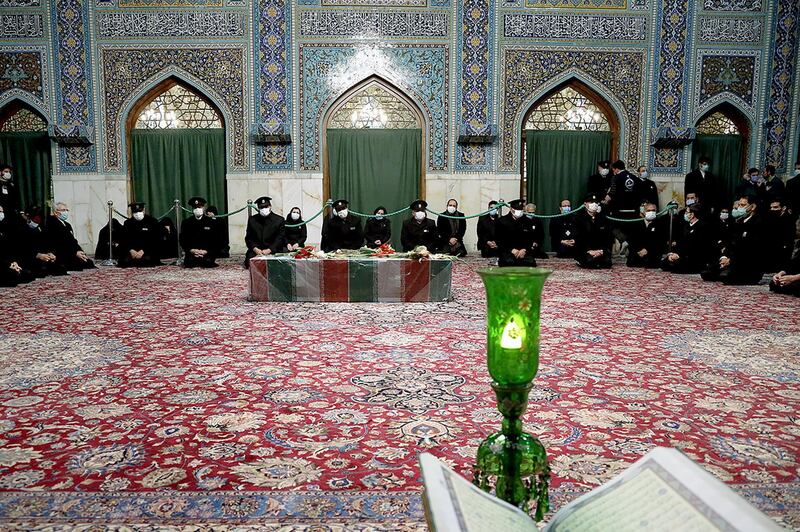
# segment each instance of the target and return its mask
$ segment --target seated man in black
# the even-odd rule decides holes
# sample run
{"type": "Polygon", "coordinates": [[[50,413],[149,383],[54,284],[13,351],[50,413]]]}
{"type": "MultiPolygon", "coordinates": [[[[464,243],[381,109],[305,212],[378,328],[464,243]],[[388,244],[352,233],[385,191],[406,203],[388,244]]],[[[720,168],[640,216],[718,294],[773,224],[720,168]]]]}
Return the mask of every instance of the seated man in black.
{"type": "Polygon", "coordinates": [[[374,249],[391,242],[391,224],[388,218],[385,217],[387,211],[385,207],[379,206],[373,212],[374,217],[368,219],[365,224],[365,236],[366,246],[374,249]]]}
{"type": "Polygon", "coordinates": [[[734,225],[733,239],[725,254],[721,256],[716,263],[710,263],[707,269],[702,272],[702,278],[707,281],[714,281],[721,280],[724,284],[739,285],[758,284],[764,274],[764,238],[763,223],[757,215],[757,204],[753,196],[740,198],[738,205],[733,212],[736,221],[734,225]]]}
{"type": "Polygon", "coordinates": [[[574,214],[571,214],[571,203],[569,199],[563,199],[560,203],[559,209],[562,216],[551,219],[549,229],[552,249],[556,252],[556,257],[561,258],[574,258],[575,254],[575,241],[574,214]]]}
{"type": "Polygon", "coordinates": [[[19,228],[16,220],[8,218],[2,206],[0,206],[0,286],[5,287],[13,287],[23,283],[28,283],[34,279],[34,275],[30,271],[23,267],[22,250],[19,241],[19,228]]]}
{"type": "Polygon", "coordinates": [[[545,234],[543,221],[535,217],[536,209],[536,204],[532,203],[527,203],[524,208],[524,214],[531,227],[533,234],[533,240],[532,245],[529,251],[534,258],[548,259],[548,255],[544,250],[544,244],[545,234]]]}
{"type": "Polygon", "coordinates": [[[533,240],[533,232],[530,222],[524,215],[524,200],[518,199],[510,202],[510,212],[499,219],[496,230],[499,249],[499,258],[498,263],[500,267],[511,266],[523,266],[536,267],[536,261],[531,251],[533,240]]]}
{"type": "Polygon", "coordinates": [[[22,214],[23,223],[18,227],[18,245],[21,251],[22,266],[32,272],[34,276],[40,278],[49,275],[66,275],[67,271],[62,265],[58,263],[56,255],[49,249],[44,231],[44,217],[42,209],[37,206],[29,206],[22,214]]]}
{"type": "Polygon", "coordinates": [[[178,254],[178,248],[179,244],[178,240],[177,231],[175,224],[170,216],[166,216],[159,220],[160,230],[159,253],[159,259],[166,259],[177,258],[178,254]]]}
{"type": "Polygon", "coordinates": [[[295,251],[305,246],[307,238],[307,227],[303,220],[301,211],[299,207],[293,207],[285,220],[285,232],[286,248],[290,251],[295,251]]]}
{"type": "Polygon", "coordinates": [[[595,193],[588,193],[584,202],[585,209],[575,215],[575,258],[581,268],[604,269],[611,268],[612,264],[611,250],[614,238],[610,222],[601,211],[600,196],[595,193]]]}
{"type": "Polygon", "coordinates": [[[730,207],[721,206],[718,217],[710,225],[710,237],[713,248],[708,262],[718,261],[720,257],[726,254],[727,250],[731,243],[733,236],[733,220],[730,214],[730,207]]]}
{"type": "Polygon", "coordinates": [[[322,249],[326,252],[332,252],[341,249],[346,249],[353,250],[360,249],[364,244],[364,238],[360,220],[354,215],[349,212],[347,200],[341,199],[334,202],[332,210],[332,216],[325,219],[323,223],[322,232],[322,249]]]}
{"type": "Polygon", "coordinates": [[[765,272],[776,272],[785,269],[792,255],[795,233],[795,220],[782,198],[774,198],[769,204],[769,209],[764,215],[765,251],[765,272]]]}
{"type": "Polygon", "coordinates": [[[477,225],[477,231],[478,241],[477,246],[483,258],[498,257],[498,248],[496,236],[496,226],[499,219],[497,205],[497,201],[493,200],[488,203],[489,212],[479,217],[477,225]]]}
{"type": "Polygon", "coordinates": [[[439,241],[439,248],[443,253],[459,257],[465,257],[467,253],[463,240],[466,230],[466,221],[462,212],[458,211],[458,202],[454,199],[449,199],[447,205],[446,210],[441,214],[452,217],[461,217],[461,219],[450,218],[443,216],[439,216],[436,222],[439,241]]]}
{"type": "Polygon", "coordinates": [[[415,200],[410,206],[412,213],[412,217],[404,221],[401,232],[401,241],[402,247],[405,252],[411,251],[418,246],[425,246],[427,250],[434,253],[437,252],[438,238],[435,222],[427,218],[427,203],[423,200],[415,200]]]}
{"type": "Polygon", "coordinates": [[[184,253],[184,267],[189,268],[199,267],[206,268],[218,267],[216,260],[219,247],[213,221],[205,213],[206,200],[201,197],[191,197],[187,203],[192,207],[192,215],[184,220],[181,226],[179,240],[184,253]]]}
{"type": "Polygon", "coordinates": [[[44,230],[44,238],[47,251],[55,255],[57,264],[68,271],[81,271],[87,269],[95,268],[94,262],[85,254],[74,235],[72,227],[68,222],[69,210],[66,204],[62,202],[55,203],[53,214],[48,217],[44,230]]]}
{"type": "Polygon", "coordinates": [[[707,225],[701,220],[702,212],[700,204],[692,204],[685,209],[683,226],[677,239],[661,263],[662,270],[682,274],[694,274],[699,273],[707,267],[710,250],[711,239],[707,225]]]}
{"type": "Polygon", "coordinates": [[[629,253],[627,259],[627,267],[659,268],[662,259],[662,255],[666,249],[668,236],[663,223],[657,219],[657,206],[651,202],[647,202],[642,217],[642,223],[629,223],[632,227],[629,231],[629,253]]]}
{"type": "Polygon", "coordinates": [[[132,214],[131,218],[127,219],[124,224],[124,232],[123,249],[119,261],[119,267],[149,267],[161,265],[159,258],[160,228],[157,220],[145,212],[145,203],[140,202],[129,203],[132,214]]]}
{"type": "Polygon", "coordinates": [[[256,256],[266,256],[283,251],[285,247],[285,218],[271,211],[271,198],[263,195],[254,202],[259,212],[249,217],[246,231],[245,240],[247,250],[243,267],[248,268],[250,259],[256,256]]]}
{"type": "Polygon", "coordinates": [[[95,252],[95,260],[106,260],[110,258],[115,260],[119,260],[122,247],[124,243],[123,225],[115,218],[113,218],[111,224],[106,224],[100,231],[98,235],[98,240],[95,252]],[[111,254],[109,257],[109,239],[114,239],[110,246],[111,254]]]}
{"type": "Polygon", "coordinates": [[[773,276],[769,286],[771,291],[789,295],[800,296],[800,253],[797,253],[790,261],[786,269],[779,272],[773,276]]]}

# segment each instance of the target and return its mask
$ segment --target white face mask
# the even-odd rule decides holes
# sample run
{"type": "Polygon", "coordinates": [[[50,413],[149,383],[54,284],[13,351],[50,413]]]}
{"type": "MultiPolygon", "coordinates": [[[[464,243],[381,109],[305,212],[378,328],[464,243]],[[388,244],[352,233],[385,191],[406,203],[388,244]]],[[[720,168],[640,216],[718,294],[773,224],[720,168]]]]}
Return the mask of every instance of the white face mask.
{"type": "Polygon", "coordinates": [[[449,214],[454,214],[456,211],[456,207],[454,206],[447,206],[447,209],[446,209],[449,214]]]}
{"type": "Polygon", "coordinates": [[[375,215],[375,219],[379,221],[384,219],[384,216],[386,216],[382,213],[378,213],[375,215]]]}
{"type": "Polygon", "coordinates": [[[598,203],[592,202],[587,204],[587,211],[595,213],[600,212],[600,206],[598,203]]]}
{"type": "Polygon", "coordinates": [[[195,217],[200,218],[204,215],[204,209],[200,207],[198,207],[193,209],[193,213],[195,217]]]}
{"type": "Polygon", "coordinates": [[[3,221],[5,217],[5,213],[4,212],[0,212],[0,222],[2,222],[3,221]]]}
{"type": "Polygon", "coordinates": [[[604,177],[608,175],[609,173],[609,169],[604,168],[599,171],[600,175],[604,177]]]}
{"type": "Polygon", "coordinates": [[[696,203],[696,199],[690,198],[686,200],[686,205],[688,206],[692,205],[696,203]]]}
{"type": "Polygon", "coordinates": [[[644,216],[645,220],[650,221],[654,220],[656,217],[656,212],[654,211],[646,211],[644,216]]]}
{"type": "Polygon", "coordinates": [[[414,218],[419,221],[423,220],[426,218],[426,214],[425,211],[415,211],[414,214],[414,218]]]}
{"type": "Polygon", "coordinates": [[[707,164],[704,164],[700,165],[700,170],[703,172],[707,172],[709,169],[709,165],[707,164]]]}
{"type": "Polygon", "coordinates": [[[271,212],[271,208],[269,207],[259,208],[259,212],[262,216],[267,217],[271,212]]]}
{"type": "Polygon", "coordinates": [[[343,219],[347,218],[348,214],[348,209],[345,208],[337,212],[337,215],[342,219],[343,219]]]}
{"type": "Polygon", "coordinates": [[[523,210],[516,209],[512,209],[512,216],[515,218],[519,218],[523,216],[523,210]]]}
{"type": "Polygon", "coordinates": [[[495,216],[498,214],[498,210],[495,208],[493,208],[489,210],[489,215],[491,216],[495,216]]]}
{"type": "Polygon", "coordinates": [[[2,175],[2,180],[7,181],[9,181],[11,178],[11,173],[9,172],[3,172],[2,175]]]}
{"type": "Polygon", "coordinates": [[[299,220],[300,216],[300,213],[296,212],[291,212],[290,215],[291,219],[297,221],[295,220],[299,220]]]}
{"type": "Polygon", "coordinates": [[[793,175],[796,176],[800,176],[800,169],[795,169],[793,175]]]}
{"type": "Polygon", "coordinates": [[[641,172],[640,177],[641,179],[645,179],[649,176],[649,172],[646,171],[646,170],[641,172]]]}
{"type": "Polygon", "coordinates": [[[729,213],[727,212],[721,212],[720,215],[720,220],[724,221],[728,219],[729,217],[729,213]]]}
{"type": "Polygon", "coordinates": [[[144,216],[144,212],[137,212],[133,213],[133,218],[138,221],[139,221],[143,220],[144,216]]]}

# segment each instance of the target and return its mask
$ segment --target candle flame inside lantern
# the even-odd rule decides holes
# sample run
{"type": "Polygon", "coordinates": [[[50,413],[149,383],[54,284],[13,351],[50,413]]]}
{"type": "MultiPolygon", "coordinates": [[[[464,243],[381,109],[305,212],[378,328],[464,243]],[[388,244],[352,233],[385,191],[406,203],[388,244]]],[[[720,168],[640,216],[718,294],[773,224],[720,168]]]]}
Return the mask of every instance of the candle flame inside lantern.
{"type": "Polygon", "coordinates": [[[525,331],[518,316],[514,315],[508,321],[504,328],[501,339],[500,346],[505,349],[521,349],[525,334],[525,331]]]}

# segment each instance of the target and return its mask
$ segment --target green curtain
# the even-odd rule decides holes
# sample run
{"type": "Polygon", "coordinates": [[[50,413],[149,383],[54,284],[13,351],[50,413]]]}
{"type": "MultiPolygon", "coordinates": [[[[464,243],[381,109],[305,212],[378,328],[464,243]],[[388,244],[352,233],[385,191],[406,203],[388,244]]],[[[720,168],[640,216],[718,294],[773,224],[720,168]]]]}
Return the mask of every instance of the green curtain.
{"type": "Polygon", "coordinates": [[[15,133],[0,133],[0,161],[9,164],[13,167],[14,182],[17,186],[20,197],[20,206],[25,207],[33,204],[44,206],[52,200],[51,185],[52,181],[51,172],[51,151],[50,140],[46,132],[15,132],[15,133]]]}
{"type": "Polygon", "coordinates": [[[742,175],[746,169],[742,168],[744,144],[742,135],[706,134],[696,135],[692,150],[692,168],[697,168],[699,157],[704,156],[711,158],[711,172],[720,178],[725,187],[727,198],[732,198],[742,175]]]}
{"type": "Polygon", "coordinates": [[[131,133],[131,165],[134,200],[147,202],[147,212],[157,217],[165,213],[177,197],[187,209],[186,201],[192,196],[202,196],[212,205],[217,206],[221,214],[227,212],[225,177],[226,164],[225,157],[225,129],[193,129],[147,130],[133,129],[131,133]]]}
{"type": "MultiPolygon", "coordinates": [[[[347,199],[352,209],[361,212],[371,214],[378,205],[382,205],[391,212],[407,206],[418,197],[421,166],[421,155],[422,133],[420,129],[391,129],[381,130],[359,129],[328,129],[327,134],[330,186],[332,199],[347,199]]],[[[399,246],[401,229],[404,216],[393,216],[392,220],[392,243],[394,247],[399,246]]]]}
{"type": "MultiPolygon", "coordinates": [[[[548,215],[558,213],[560,201],[565,198],[569,198],[574,208],[583,203],[588,177],[595,172],[597,162],[610,157],[612,137],[610,132],[565,131],[552,131],[526,130],[526,144],[527,196],[528,200],[537,204],[537,213],[548,215]]],[[[545,221],[546,240],[545,249],[550,252],[549,221],[545,221]]]]}

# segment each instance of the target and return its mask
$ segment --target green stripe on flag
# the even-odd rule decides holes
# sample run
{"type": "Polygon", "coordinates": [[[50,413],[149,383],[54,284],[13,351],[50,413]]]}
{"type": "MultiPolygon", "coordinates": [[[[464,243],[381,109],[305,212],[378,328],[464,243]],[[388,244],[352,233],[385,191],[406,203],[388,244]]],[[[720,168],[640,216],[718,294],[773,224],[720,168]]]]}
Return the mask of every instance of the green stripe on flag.
{"type": "Polygon", "coordinates": [[[267,274],[269,286],[269,297],[270,301],[292,301],[296,300],[294,285],[294,268],[295,260],[291,259],[285,260],[281,258],[267,259],[267,274]]]}
{"type": "Polygon", "coordinates": [[[368,259],[363,260],[355,259],[350,259],[349,264],[349,302],[372,302],[377,300],[377,286],[375,277],[375,273],[377,268],[377,261],[368,259]]]}
{"type": "Polygon", "coordinates": [[[431,260],[430,268],[429,301],[448,301],[451,297],[451,277],[453,264],[451,260],[431,260]]]}

